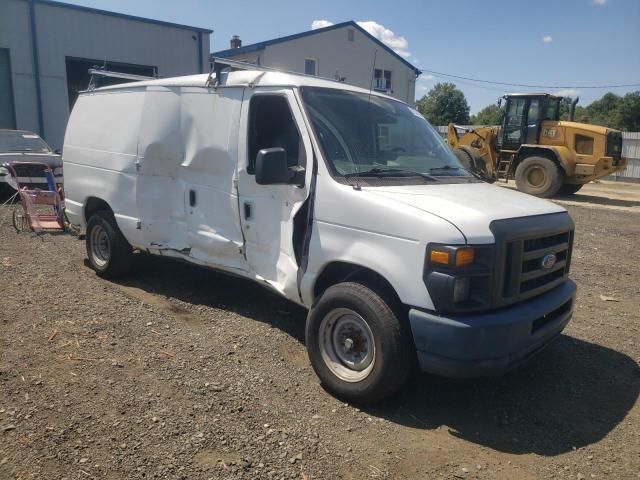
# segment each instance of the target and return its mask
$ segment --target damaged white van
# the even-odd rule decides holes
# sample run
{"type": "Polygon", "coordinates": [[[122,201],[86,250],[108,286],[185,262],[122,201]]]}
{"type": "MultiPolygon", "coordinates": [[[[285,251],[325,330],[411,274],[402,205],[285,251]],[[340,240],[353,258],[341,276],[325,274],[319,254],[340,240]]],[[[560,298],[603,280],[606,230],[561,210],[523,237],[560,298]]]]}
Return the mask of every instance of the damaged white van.
{"type": "Polygon", "coordinates": [[[324,385],[339,397],[360,402],[380,401],[400,388],[417,365],[426,372],[455,377],[494,375],[506,372],[530,358],[563,330],[573,313],[576,286],[568,277],[575,224],[563,208],[544,200],[479,181],[463,169],[437,132],[411,107],[390,97],[321,78],[236,65],[213,74],[143,81],[90,90],[80,95],[69,120],[63,152],[67,214],[71,222],[86,228],[86,248],[91,267],[106,279],[128,272],[133,250],[181,259],[254,280],[309,310],[306,328],[306,345],[312,365],[324,385]]]}

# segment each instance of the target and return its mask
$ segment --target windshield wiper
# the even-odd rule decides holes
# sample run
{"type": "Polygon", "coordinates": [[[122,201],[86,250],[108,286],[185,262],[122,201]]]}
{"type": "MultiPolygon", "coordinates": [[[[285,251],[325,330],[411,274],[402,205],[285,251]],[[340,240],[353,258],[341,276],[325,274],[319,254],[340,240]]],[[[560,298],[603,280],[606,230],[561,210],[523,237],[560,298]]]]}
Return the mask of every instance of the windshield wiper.
{"type": "Polygon", "coordinates": [[[386,169],[374,168],[366,171],[350,173],[343,175],[347,178],[358,177],[406,177],[415,176],[434,181],[439,181],[436,177],[424,173],[418,172],[397,168],[390,168],[386,169]]]}
{"type": "Polygon", "coordinates": [[[463,171],[467,173],[472,177],[473,173],[466,169],[462,167],[455,166],[449,165],[442,165],[442,166],[430,168],[430,172],[445,171],[463,171]]]}
{"type": "Polygon", "coordinates": [[[462,176],[471,176],[484,181],[484,179],[478,174],[461,167],[448,165],[444,165],[442,166],[430,168],[430,172],[445,170],[443,171],[448,171],[452,170],[457,171],[463,170],[469,175],[459,175],[462,176]]]}
{"type": "Polygon", "coordinates": [[[465,170],[464,168],[456,166],[447,165],[443,165],[441,166],[430,168],[430,171],[449,170],[465,170]]]}

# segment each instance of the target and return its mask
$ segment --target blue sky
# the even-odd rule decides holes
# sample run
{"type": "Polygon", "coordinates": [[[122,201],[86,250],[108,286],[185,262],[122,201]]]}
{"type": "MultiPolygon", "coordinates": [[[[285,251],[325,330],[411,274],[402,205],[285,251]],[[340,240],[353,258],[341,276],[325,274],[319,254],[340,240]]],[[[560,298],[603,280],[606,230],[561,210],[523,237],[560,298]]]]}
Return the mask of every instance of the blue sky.
{"type": "MultiPolygon", "coordinates": [[[[214,1],[210,0],[65,0],[70,3],[213,29],[211,52],[227,48],[230,35],[239,34],[244,45],[311,29],[314,20],[327,20],[334,23],[350,20],[376,22],[380,33],[387,28],[386,38],[419,68],[468,77],[514,83],[561,86],[640,84],[640,0],[459,0],[453,3],[445,0],[422,0],[366,1],[324,0],[320,2],[273,0],[266,2],[243,0],[214,1]]],[[[464,92],[473,113],[496,100],[503,93],[510,91],[527,91],[532,89],[477,84],[443,78],[425,72],[418,81],[417,98],[423,95],[438,81],[452,81],[464,92]]],[[[580,105],[586,105],[608,91],[579,88],[560,93],[581,96],[580,105]]],[[[610,89],[619,95],[640,88],[610,89]]],[[[545,89],[554,93],[561,89],[545,89]]]]}

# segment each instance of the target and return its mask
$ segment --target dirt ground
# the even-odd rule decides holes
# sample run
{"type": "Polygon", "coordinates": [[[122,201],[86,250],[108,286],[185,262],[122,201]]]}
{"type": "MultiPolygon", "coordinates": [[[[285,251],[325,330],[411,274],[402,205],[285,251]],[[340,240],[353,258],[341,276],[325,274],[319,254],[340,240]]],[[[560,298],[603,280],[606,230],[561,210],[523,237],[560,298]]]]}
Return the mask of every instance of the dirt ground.
{"type": "Polygon", "coordinates": [[[252,283],[161,258],[137,258],[136,274],[114,283],[100,279],[84,264],[84,243],[69,235],[16,234],[6,219],[7,206],[0,210],[0,309],[0,479],[132,479],[155,478],[188,479],[541,479],[640,478],[640,254],[640,185],[596,184],[585,189],[572,200],[562,199],[577,224],[572,276],[580,288],[575,316],[566,331],[530,365],[504,377],[457,381],[423,375],[417,376],[397,397],[375,408],[360,408],[342,403],[323,391],[309,364],[304,345],[305,312],[252,283]]]}
{"type": "MultiPolygon", "coordinates": [[[[623,211],[633,213],[640,213],[640,184],[636,183],[618,182],[606,180],[601,180],[584,185],[578,193],[570,196],[560,197],[554,200],[563,205],[583,206],[593,209],[602,209],[623,211]]],[[[515,189],[515,182],[510,180],[508,184],[500,182],[498,185],[515,189]]]]}

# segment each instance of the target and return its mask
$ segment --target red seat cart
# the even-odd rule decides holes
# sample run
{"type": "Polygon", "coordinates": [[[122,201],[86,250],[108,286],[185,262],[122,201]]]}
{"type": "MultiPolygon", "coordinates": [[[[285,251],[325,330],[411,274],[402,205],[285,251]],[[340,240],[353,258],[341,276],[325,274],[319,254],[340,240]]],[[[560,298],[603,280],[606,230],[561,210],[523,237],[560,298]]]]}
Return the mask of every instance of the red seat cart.
{"type": "Polygon", "coordinates": [[[13,210],[13,225],[18,232],[29,230],[39,233],[43,231],[64,231],[66,225],[63,212],[64,206],[62,198],[62,190],[55,182],[55,177],[49,165],[38,162],[11,162],[3,166],[9,171],[10,177],[7,182],[16,190],[20,201],[13,210]]]}

